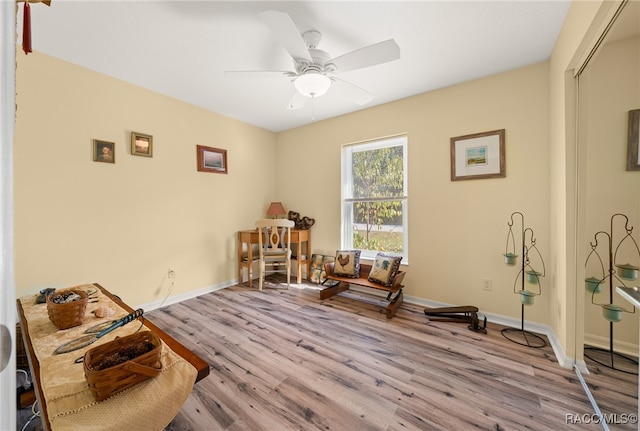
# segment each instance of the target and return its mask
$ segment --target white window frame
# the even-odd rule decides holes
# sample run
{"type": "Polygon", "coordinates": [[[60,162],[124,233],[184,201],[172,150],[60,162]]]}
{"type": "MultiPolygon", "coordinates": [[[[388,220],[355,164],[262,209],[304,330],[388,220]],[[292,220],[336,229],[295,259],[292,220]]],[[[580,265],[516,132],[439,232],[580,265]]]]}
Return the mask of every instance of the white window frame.
{"type": "MultiPolygon", "coordinates": [[[[409,259],[408,248],[409,241],[408,224],[408,138],[406,134],[397,136],[384,138],[363,142],[344,145],[342,148],[341,185],[341,249],[354,249],[353,242],[353,202],[356,202],[353,198],[352,163],[352,154],[356,151],[365,151],[399,146],[403,146],[403,185],[404,195],[397,198],[402,201],[403,252],[403,264],[408,264],[409,259]]],[[[372,250],[362,250],[361,259],[370,260],[374,259],[378,251],[372,250]]]]}

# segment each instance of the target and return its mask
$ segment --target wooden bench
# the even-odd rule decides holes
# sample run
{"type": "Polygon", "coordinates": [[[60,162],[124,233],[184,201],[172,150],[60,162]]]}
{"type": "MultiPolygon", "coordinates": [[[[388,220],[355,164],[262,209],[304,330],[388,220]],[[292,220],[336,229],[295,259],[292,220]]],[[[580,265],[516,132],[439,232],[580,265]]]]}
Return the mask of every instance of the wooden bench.
{"type": "Polygon", "coordinates": [[[392,285],[388,287],[381,284],[369,281],[368,276],[371,269],[371,264],[360,264],[360,274],[359,278],[353,278],[338,276],[334,275],[334,262],[325,263],[326,278],[322,285],[325,285],[331,281],[336,282],[331,286],[327,286],[320,291],[320,299],[323,300],[349,289],[349,285],[354,285],[381,290],[388,292],[387,298],[388,304],[385,309],[387,319],[391,319],[395,314],[397,310],[403,302],[403,287],[402,282],[406,273],[403,271],[398,271],[394,278],[392,285]]]}

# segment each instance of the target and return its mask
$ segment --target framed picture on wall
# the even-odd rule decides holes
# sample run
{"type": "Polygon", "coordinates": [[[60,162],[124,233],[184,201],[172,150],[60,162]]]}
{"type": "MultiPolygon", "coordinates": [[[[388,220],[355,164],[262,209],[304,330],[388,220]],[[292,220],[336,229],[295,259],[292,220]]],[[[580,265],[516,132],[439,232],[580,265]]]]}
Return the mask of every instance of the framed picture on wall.
{"type": "Polygon", "coordinates": [[[94,139],[93,142],[93,160],[96,162],[111,163],[115,163],[115,143],[111,142],[94,139]]]}
{"type": "Polygon", "coordinates": [[[639,149],[640,141],[640,109],[639,109],[629,111],[628,122],[628,140],[627,163],[627,171],[636,171],[640,170],[640,153],[639,149]]]}
{"type": "Polygon", "coordinates": [[[451,165],[451,181],[504,177],[506,176],[505,163],[505,129],[491,131],[461,136],[451,138],[450,143],[451,165]]]}
{"type": "Polygon", "coordinates": [[[221,173],[228,174],[227,165],[227,150],[205,146],[197,145],[197,170],[203,172],[221,173]]]}
{"type": "Polygon", "coordinates": [[[131,154],[137,156],[152,157],[153,149],[153,136],[145,134],[136,132],[131,132],[131,154]]]}

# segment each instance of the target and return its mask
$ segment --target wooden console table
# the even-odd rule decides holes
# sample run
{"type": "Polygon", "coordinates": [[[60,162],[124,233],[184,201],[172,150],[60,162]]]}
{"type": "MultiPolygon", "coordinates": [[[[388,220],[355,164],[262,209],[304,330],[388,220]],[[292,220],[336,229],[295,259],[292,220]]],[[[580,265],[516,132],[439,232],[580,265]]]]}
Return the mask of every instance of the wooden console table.
{"type": "MultiPolygon", "coordinates": [[[[251,230],[243,230],[238,232],[238,283],[243,283],[243,268],[247,268],[248,280],[248,286],[251,287],[252,283],[251,271],[254,260],[253,244],[259,244],[258,233],[257,229],[251,230]],[[247,246],[247,251],[245,256],[244,247],[245,243],[247,246]]],[[[296,245],[296,257],[291,257],[297,261],[297,283],[302,283],[302,266],[306,266],[307,279],[310,275],[311,249],[311,237],[310,230],[299,230],[291,229],[291,245],[296,245]],[[303,251],[303,244],[306,245],[303,251]]]]}
{"type": "MultiPolygon", "coordinates": [[[[17,301],[17,308],[19,316],[23,339],[31,372],[38,404],[40,408],[42,425],[45,430],[51,430],[52,426],[48,412],[46,400],[43,389],[43,383],[41,373],[41,366],[32,340],[37,339],[39,335],[38,330],[38,324],[31,322],[25,312],[22,301],[19,297],[17,301]]],[[[144,317],[144,325],[146,329],[153,332],[160,337],[163,341],[172,351],[194,367],[197,372],[194,383],[199,381],[208,376],[210,371],[209,364],[201,358],[144,317]]],[[[133,312],[134,310],[114,295],[98,284],[94,282],[93,286],[116,305],[129,312],[133,312]]],[[[42,306],[42,312],[47,315],[46,304],[40,304],[37,306],[42,306]]],[[[83,352],[79,350],[77,356],[81,356],[83,352]]],[[[96,324],[94,322],[86,326],[96,324]]]]}

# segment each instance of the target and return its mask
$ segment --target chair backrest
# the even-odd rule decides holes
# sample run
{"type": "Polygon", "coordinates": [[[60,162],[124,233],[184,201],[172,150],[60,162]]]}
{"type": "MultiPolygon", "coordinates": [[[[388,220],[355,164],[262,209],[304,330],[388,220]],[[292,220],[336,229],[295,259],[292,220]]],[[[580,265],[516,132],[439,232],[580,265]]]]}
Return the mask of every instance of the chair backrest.
{"type": "Polygon", "coordinates": [[[259,240],[260,253],[269,249],[273,250],[282,249],[290,249],[290,229],[295,225],[294,221],[286,219],[264,219],[256,221],[256,225],[258,231],[264,234],[265,240],[263,244],[263,234],[258,234],[259,240]]]}

